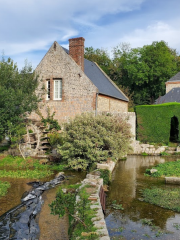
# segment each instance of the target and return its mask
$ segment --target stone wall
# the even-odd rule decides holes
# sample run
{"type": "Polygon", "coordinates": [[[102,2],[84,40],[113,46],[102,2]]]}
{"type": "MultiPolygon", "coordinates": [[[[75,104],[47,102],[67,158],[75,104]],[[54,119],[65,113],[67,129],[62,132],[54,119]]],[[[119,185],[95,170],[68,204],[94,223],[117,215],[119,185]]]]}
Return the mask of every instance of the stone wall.
{"type": "MultiPolygon", "coordinates": [[[[94,188],[94,190],[95,192],[89,196],[89,200],[91,200],[91,207],[92,209],[96,209],[96,215],[92,220],[92,221],[94,225],[97,229],[96,232],[99,236],[99,240],[110,240],[109,234],[108,232],[104,218],[104,214],[101,205],[99,195],[100,189],[103,185],[103,179],[98,176],[99,175],[87,174],[86,178],[82,181],[82,184],[80,188],[84,187],[85,185],[89,185],[94,188]]],[[[76,200],[78,201],[79,197],[78,195],[76,200]]]]}
{"type": "Polygon", "coordinates": [[[166,85],[166,93],[167,93],[174,88],[180,87],[180,81],[178,82],[167,82],[166,85]]]}
{"type": "Polygon", "coordinates": [[[165,177],[165,182],[168,184],[175,184],[180,185],[180,177],[165,177]]]}
{"type": "MultiPolygon", "coordinates": [[[[43,97],[43,101],[39,105],[39,109],[42,115],[45,117],[47,116],[47,108],[49,107],[51,114],[55,112],[54,118],[60,122],[65,121],[72,117],[73,118],[76,114],[80,114],[83,112],[95,112],[96,104],[96,92],[98,91],[95,86],[76,63],[62,48],[59,44],[55,42],[51,47],[35,70],[36,74],[38,74],[41,81],[38,91],[40,93],[42,86],[47,86],[47,80],[51,82],[50,87],[51,91],[50,96],[50,100],[46,100],[47,88],[45,92],[43,97]],[[62,100],[53,100],[53,89],[53,81],[58,78],[58,79],[62,79],[62,100]]],[[[30,118],[34,119],[39,120],[39,116],[35,113],[32,113],[30,118]]]]}
{"type": "Polygon", "coordinates": [[[106,111],[109,112],[120,112],[120,113],[124,112],[128,112],[128,102],[122,100],[116,99],[108,96],[100,95],[99,93],[98,98],[97,111],[100,112],[106,111]]]}
{"type": "Polygon", "coordinates": [[[160,155],[160,153],[164,152],[168,146],[160,146],[158,147],[153,145],[147,144],[142,144],[138,141],[134,140],[136,141],[133,141],[132,145],[133,149],[134,149],[133,154],[140,154],[145,153],[149,155],[160,155]]]}

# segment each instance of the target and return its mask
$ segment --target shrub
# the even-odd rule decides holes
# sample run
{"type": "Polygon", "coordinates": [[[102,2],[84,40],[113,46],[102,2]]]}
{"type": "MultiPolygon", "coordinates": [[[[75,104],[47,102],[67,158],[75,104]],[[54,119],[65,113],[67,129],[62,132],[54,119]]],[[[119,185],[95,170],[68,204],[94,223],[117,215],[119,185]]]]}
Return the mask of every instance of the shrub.
{"type": "Polygon", "coordinates": [[[100,173],[100,178],[103,178],[103,183],[104,185],[108,185],[110,181],[111,177],[111,172],[109,170],[105,169],[100,169],[102,170],[99,170],[101,174],[100,173]]]}
{"type": "Polygon", "coordinates": [[[163,103],[165,104],[149,105],[137,106],[136,105],[135,110],[137,117],[137,139],[141,141],[142,142],[148,142],[161,143],[168,144],[170,136],[171,120],[172,117],[175,116],[179,119],[180,119],[180,103],[163,103]]]}
{"type": "Polygon", "coordinates": [[[126,121],[119,117],[108,116],[104,115],[99,115],[95,117],[91,114],[82,114],[64,125],[64,145],[58,148],[63,160],[68,161],[68,166],[72,168],[77,170],[81,169],[85,170],[90,168],[94,163],[105,161],[109,158],[113,160],[116,160],[127,154],[130,148],[130,141],[131,137],[130,128],[126,121]]]}
{"type": "Polygon", "coordinates": [[[48,133],[48,142],[49,142],[51,146],[63,145],[63,141],[64,143],[62,133],[54,132],[51,133],[48,133]]]}

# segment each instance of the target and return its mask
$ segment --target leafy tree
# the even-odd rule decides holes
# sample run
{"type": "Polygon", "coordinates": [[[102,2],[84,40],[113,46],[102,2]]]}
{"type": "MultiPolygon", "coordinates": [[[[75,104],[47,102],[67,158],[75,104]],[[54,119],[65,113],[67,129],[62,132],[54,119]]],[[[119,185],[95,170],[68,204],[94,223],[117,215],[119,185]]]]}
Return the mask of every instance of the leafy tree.
{"type": "Polygon", "coordinates": [[[163,41],[158,42],[154,42],[150,45],[146,45],[141,48],[136,48],[132,49],[130,46],[125,44],[118,47],[114,48],[114,62],[113,67],[111,71],[111,78],[119,84],[129,88],[133,94],[135,104],[151,104],[161,95],[165,95],[165,82],[180,70],[180,60],[177,54],[176,50],[169,48],[167,44],[163,41]]]}
{"type": "Polygon", "coordinates": [[[89,60],[97,63],[102,69],[105,73],[109,75],[110,67],[112,61],[110,57],[109,56],[108,52],[104,49],[95,49],[92,47],[87,47],[89,48],[85,48],[85,52],[84,57],[89,60]]]}
{"type": "Polygon", "coordinates": [[[37,77],[33,72],[32,74],[32,68],[26,63],[22,70],[19,72],[16,64],[14,64],[13,60],[9,58],[6,61],[3,56],[0,62],[0,135],[2,139],[7,133],[11,138],[11,139],[15,138],[19,139],[19,136],[23,134],[24,120],[25,117],[34,110],[37,109],[37,104],[39,100],[35,92],[38,86],[38,82],[37,77]]]}
{"type": "Polygon", "coordinates": [[[108,159],[116,160],[124,156],[129,151],[130,147],[130,137],[131,139],[130,126],[124,120],[119,117],[108,116],[104,115],[99,115],[95,117],[91,114],[83,114],[77,117],[64,125],[64,144],[59,147],[59,152],[62,156],[62,160],[67,161],[69,167],[77,170],[81,169],[85,170],[97,163],[105,161],[108,159]]]}

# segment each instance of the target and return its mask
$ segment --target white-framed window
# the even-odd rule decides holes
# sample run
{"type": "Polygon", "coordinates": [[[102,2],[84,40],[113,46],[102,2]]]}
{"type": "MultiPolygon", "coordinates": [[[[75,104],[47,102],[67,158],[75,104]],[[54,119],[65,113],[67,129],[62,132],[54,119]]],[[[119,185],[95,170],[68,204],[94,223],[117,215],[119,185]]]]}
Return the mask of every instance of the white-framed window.
{"type": "Polygon", "coordinates": [[[54,81],[54,100],[62,100],[62,79],[53,79],[54,81]]]}
{"type": "Polygon", "coordinates": [[[50,81],[49,78],[46,82],[46,90],[47,88],[46,100],[50,100],[50,81]]]}

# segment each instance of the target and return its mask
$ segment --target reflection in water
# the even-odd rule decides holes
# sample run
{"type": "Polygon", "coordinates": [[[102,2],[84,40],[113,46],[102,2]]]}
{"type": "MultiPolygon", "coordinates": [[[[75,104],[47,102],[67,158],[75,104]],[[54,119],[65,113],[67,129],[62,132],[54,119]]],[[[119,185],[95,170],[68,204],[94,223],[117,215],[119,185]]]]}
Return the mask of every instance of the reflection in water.
{"type": "MultiPolygon", "coordinates": [[[[139,201],[139,199],[141,196],[140,190],[154,186],[164,187],[168,188],[172,188],[172,186],[164,184],[164,180],[147,177],[144,176],[145,169],[151,166],[168,161],[172,161],[176,158],[169,159],[171,158],[166,159],[162,157],[156,156],[128,156],[127,161],[120,161],[117,165],[112,175],[112,182],[108,194],[108,204],[110,205],[114,200],[122,204],[124,209],[123,211],[117,210],[113,210],[108,206],[107,211],[106,221],[111,238],[112,239],[120,239],[120,236],[124,236],[124,239],[130,240],[131,239],[148,239],[147,236],[153,236],[157,239],[170,240],[179,240],[180,230],[178,230],[173,227],[173,223],[180,222],[180,215],[172,211],[168,210],[143,202],[139,201]],[[143,218],[151,219],[153,224],[156,226],[155,230],[152,233],[152,227],[142,225],[141,222],[143,218]],[[170,231],[174,233],[168,234],[162,234],[162,230],[165,231],[170,231]],[[157,226],[159,228],[157,231],[157,226]]],[[[173,186],[173,188],[179,188],[180,186],[173,186]]]]}

